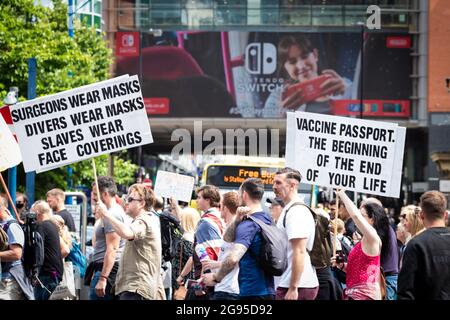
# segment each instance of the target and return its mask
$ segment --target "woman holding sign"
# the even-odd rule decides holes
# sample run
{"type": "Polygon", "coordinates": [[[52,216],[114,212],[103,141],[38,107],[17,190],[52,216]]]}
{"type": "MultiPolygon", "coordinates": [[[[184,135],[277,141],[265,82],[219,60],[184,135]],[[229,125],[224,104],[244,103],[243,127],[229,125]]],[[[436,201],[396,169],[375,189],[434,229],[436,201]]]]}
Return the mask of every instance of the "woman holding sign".
{"type": "Polygon", "coordinates": [[[353,248],[348,257],[348,262],[336,262],[336,257],[331,258],[333,266],[338,268],[346,273],[346,288],[344,292],[344,299],[349,300],[382,300],[381,287],[381,275],[380,262],[382,245],[382,241],[378,233],[377,216],[383,212],[383,208],[376,204],[372,203],[367,205],[360,211],[346,194],[344,190],[339,190],[337,194],[343,202],[351,217],[362,235],[361,241],[353,248]]]}

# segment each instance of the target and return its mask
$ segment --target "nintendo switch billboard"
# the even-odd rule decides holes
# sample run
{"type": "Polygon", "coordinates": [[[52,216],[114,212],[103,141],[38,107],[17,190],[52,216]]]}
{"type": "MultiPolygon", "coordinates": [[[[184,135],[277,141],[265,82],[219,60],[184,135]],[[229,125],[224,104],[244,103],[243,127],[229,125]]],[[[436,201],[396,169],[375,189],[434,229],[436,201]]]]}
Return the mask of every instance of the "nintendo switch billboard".
{"type": "MultiPolygon", "coordinates": [[[[408,118],[410,114],[410,100],[412,85],[410,77],[412,65],[410,36],[403,34],[366,33],[364,38],[363,65],[361,69],[361,33],[287,33],[230,31],[226,32],[164,32],[161,37],[142,34],[141,62],[138,56],[117,55],[117,65],[116,74],[142,74],[142,90],[148,114],[156,117],[285,118],[286,112],[299,110],[325,114],[359,116],[362,112],[364,117],[379,117],[384,118],[397,117],[408,118]],[[364,103],[361,111],[360,100],[360,72],[364,73],[363,90],[364,103]]],[[[129,44],[126,32],[121,32],[121,45],[129,44]]]]}

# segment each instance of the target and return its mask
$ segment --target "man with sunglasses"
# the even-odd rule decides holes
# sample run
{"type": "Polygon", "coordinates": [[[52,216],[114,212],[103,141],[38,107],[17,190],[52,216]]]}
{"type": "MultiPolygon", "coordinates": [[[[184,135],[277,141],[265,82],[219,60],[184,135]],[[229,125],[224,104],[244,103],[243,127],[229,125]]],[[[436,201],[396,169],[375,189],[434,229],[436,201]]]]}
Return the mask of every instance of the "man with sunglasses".
{"type": "MultiPolygon", "coordinates": [[[[125,242],[117,233],[113,225],[108,220],[102,220],[95,229],[95,241],[92,261],[86,271],[85,280],[85,284],[90,285],[89,300],[112,300],[115,296],[110,292],[114,285],[119,263],[125,242]]],[[[113,177],[101,176],[98,179],[98,187],[100,194],[99,198],[95,184],[92,184],[92,196],[94,203],[102,202],[110,214],[120,221],[125,223],[125,213],[123,209],[116,201],[117,188],[113,177]]],[[[96,211],[98,207],[96,205],[93,211],[97,219],[99,218],[96,211]]]]}
{"type": "Polygon", "coordinates": [[[96,203],[98,207],[97,213],[102,220],[111,224],[117,232],[117,234],[127,241],[120,261],[115,286],[115,292],[119,297],[120,300],[166,300],[162,277],[160,271],[162,251],[161,246],[161,237],[159,227],[153,222],[151,210],[156,199],[153,191],[142,184],[134,184],[129,188],[129,192],[126,198],[126,212],[133,220],[129,226],[119,220],[107,210],[106,206],[101,202],[96,203]]]}

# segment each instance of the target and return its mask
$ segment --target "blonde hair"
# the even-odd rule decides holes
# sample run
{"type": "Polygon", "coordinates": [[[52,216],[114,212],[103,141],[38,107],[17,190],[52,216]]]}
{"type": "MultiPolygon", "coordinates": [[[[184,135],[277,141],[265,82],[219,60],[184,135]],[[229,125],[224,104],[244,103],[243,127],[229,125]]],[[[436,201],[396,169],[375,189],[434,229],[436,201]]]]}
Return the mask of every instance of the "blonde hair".
{"type": "MultiPolygon", "coordinates": [[[[338,234],[343,232],[345,226],[344,221],[338,218],[337,221],[337,232],[338,234]]],[[[335,222],[336,220],[334,219],[330,221],[331,232],[334,232],[335,222]]]]}
{"type": "Polygon", "coordinates": [[[50,219],[50,221],[56,225],[58,227],[59,235],[67,245],[71,248],[72,241],[71,236],[65,224],[64,220],[61,216],[57,215],[52,215],[50,219]]]}
{"type": "Polygon", "coordinates": [[[52,211],[49,205],[46,201],[40,200],[39,200],[35,202],[32,207],[33,207],[37,214],[46,214],[50,216],[52,215],[52,211]]]}
{"type": "Polygon", "coordinates": [[[47,197],[50,196],[58,198],[60,200],[64,201],[65,197],[65,195],[64,191],[58,188],[54,188],[54,189],[49,190],[46,195],[47,197]]]}
{"type": "Polygon", "coordinates": [[[181,225],[185,233],[186,232],[194,233],[197,225],[200,220],[200,215],[199,213],[196,209],[189,207],[182,209],[181,214],[181,225]]]}
{"type": "Polygon", "coordinates": [[[420,231],[425,228],[424,227],[423,222],[419,215],[421,211],[420,207],[412,205],[408,205],[408,206],[402,208],[401,211],[401,215],[403,215],[404,214],[407,220],[410,224],[412,229],[408,230],[412,237],[414,236],[420,231]]]}

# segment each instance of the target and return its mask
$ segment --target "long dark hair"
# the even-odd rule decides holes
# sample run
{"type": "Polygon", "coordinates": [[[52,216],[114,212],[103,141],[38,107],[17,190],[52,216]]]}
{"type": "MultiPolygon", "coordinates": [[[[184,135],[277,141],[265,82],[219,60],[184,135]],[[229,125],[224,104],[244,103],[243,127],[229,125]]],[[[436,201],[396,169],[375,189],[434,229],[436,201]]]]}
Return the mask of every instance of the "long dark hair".
{"type": "Polygon", "coordinates": [[[383,207],[375,203],[368,203],[364,205],[365,209],[369,218],[373,219],[373,226],[377,232],[382,242],[381,257],[381,261],[384,261],[387,257],[392,246],[390,234],[390,228],[389,220],[387,216],[384,211],[383,207]]]}

